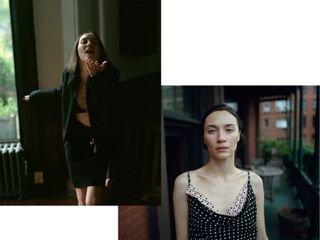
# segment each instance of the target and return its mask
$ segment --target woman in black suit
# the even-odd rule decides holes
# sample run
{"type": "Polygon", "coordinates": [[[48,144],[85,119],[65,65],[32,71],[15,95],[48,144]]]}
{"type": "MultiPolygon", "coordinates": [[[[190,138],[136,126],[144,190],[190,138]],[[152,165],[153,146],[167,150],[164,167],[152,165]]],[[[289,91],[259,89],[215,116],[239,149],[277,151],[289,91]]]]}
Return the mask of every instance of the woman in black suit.
{"type": "Polygon", "coordinates": [[[61,86],[55,89],[34,91],[24,97],[25,101],[37,102],[44,105],[46,101],[54,99],[61,101],[63,137],[66,158],[70,176],[75,187],[79,205],[95,205],[103,203],[104,190],[110,179],[106,177],[110,169],[110,162],[114,156],[116,149],[115,128],[116,122],[114,118],[116,109],[115,102],[117,91],[119,71],[111,64],[101,40],[95,33],[89,32],[81,35],[75,43],[73,48],[68,66],[63,73],[63,82],[61,86]]]}

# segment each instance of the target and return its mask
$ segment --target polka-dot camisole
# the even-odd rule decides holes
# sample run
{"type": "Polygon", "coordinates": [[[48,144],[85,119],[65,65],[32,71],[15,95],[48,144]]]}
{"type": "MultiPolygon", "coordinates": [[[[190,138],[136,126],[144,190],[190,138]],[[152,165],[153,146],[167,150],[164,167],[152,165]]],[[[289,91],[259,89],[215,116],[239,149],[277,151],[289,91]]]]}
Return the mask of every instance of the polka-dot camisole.
{"type": "Polygon", "coordinates": [[[188,233],[189,239],[196,240],[207,240],[211,239],[218,240],[252,240],[257,239],[256,216],[257,211],[256,208],[256,202],[250,181],[250,174],[248,171],[248,180],[229,209],[227,214],[221,214],[215,209],[213,204],[191,184],[190,176],[188,171],[188,187],[186,192],[188,196],[188,233]]]}

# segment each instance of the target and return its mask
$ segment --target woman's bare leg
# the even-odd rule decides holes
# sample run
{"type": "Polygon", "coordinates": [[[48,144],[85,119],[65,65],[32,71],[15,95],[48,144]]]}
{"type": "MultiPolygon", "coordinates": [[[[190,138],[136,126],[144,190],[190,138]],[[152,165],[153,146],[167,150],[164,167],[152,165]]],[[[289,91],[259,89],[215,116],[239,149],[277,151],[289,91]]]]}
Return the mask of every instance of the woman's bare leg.
{"type": "Polygon", "coordinates": [[[86,205],[86,201],[87,187],[83,187],[85,188],[75,188],[78,202],[78,205],[86,205]]]}
{"type": "Polygon", "coordinates": [[[86,199],[85,201],[86,205],[100,205],[104,204],[105,188],[106,187],[88,186],[87,189],[86,199]]]}

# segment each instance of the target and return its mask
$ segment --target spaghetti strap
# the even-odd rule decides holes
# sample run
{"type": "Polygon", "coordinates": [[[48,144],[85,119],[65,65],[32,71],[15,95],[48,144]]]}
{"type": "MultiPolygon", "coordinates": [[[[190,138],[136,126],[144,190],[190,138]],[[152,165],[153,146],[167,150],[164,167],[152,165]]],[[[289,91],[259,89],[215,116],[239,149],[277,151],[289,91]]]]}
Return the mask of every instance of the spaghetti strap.
{"type": "Polygon", "coordinates": [[[190,185],[190,178],[189,171],[187,171],[188,181],[188,188],[190,185]]]}
{"type": "Polygon", "coordinates": [[[250,172],[248,170],[247,174],[248,172],[248,181],[250,184],[250,172]]]}

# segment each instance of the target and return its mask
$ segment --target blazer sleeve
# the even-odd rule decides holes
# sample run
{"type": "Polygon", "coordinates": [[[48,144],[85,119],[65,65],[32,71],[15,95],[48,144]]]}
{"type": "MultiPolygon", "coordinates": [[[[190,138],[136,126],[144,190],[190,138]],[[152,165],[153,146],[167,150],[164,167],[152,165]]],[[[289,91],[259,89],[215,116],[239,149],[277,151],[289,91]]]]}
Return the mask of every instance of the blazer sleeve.
{"type": "Polygon", "coordinates": [[[30,101],[33,102],[40,104],[44,104],[54,102],[59,100],[60,92],[61,91],[60,89],[61,87],[53,89],[35,90],[30,93],[30,101]]]}
{"type": "MultiPolygon", "coordinates": [[[[46,104],[55,102],[59,102],[61,98],[62,90],[62,86],[52,89],[41,89],[35,90],[30,93],[30,101],[39,104],[46,104]]],[[[67,72],[66,68],[63,73],[63,84],[66,80],[67,72]]]]}

